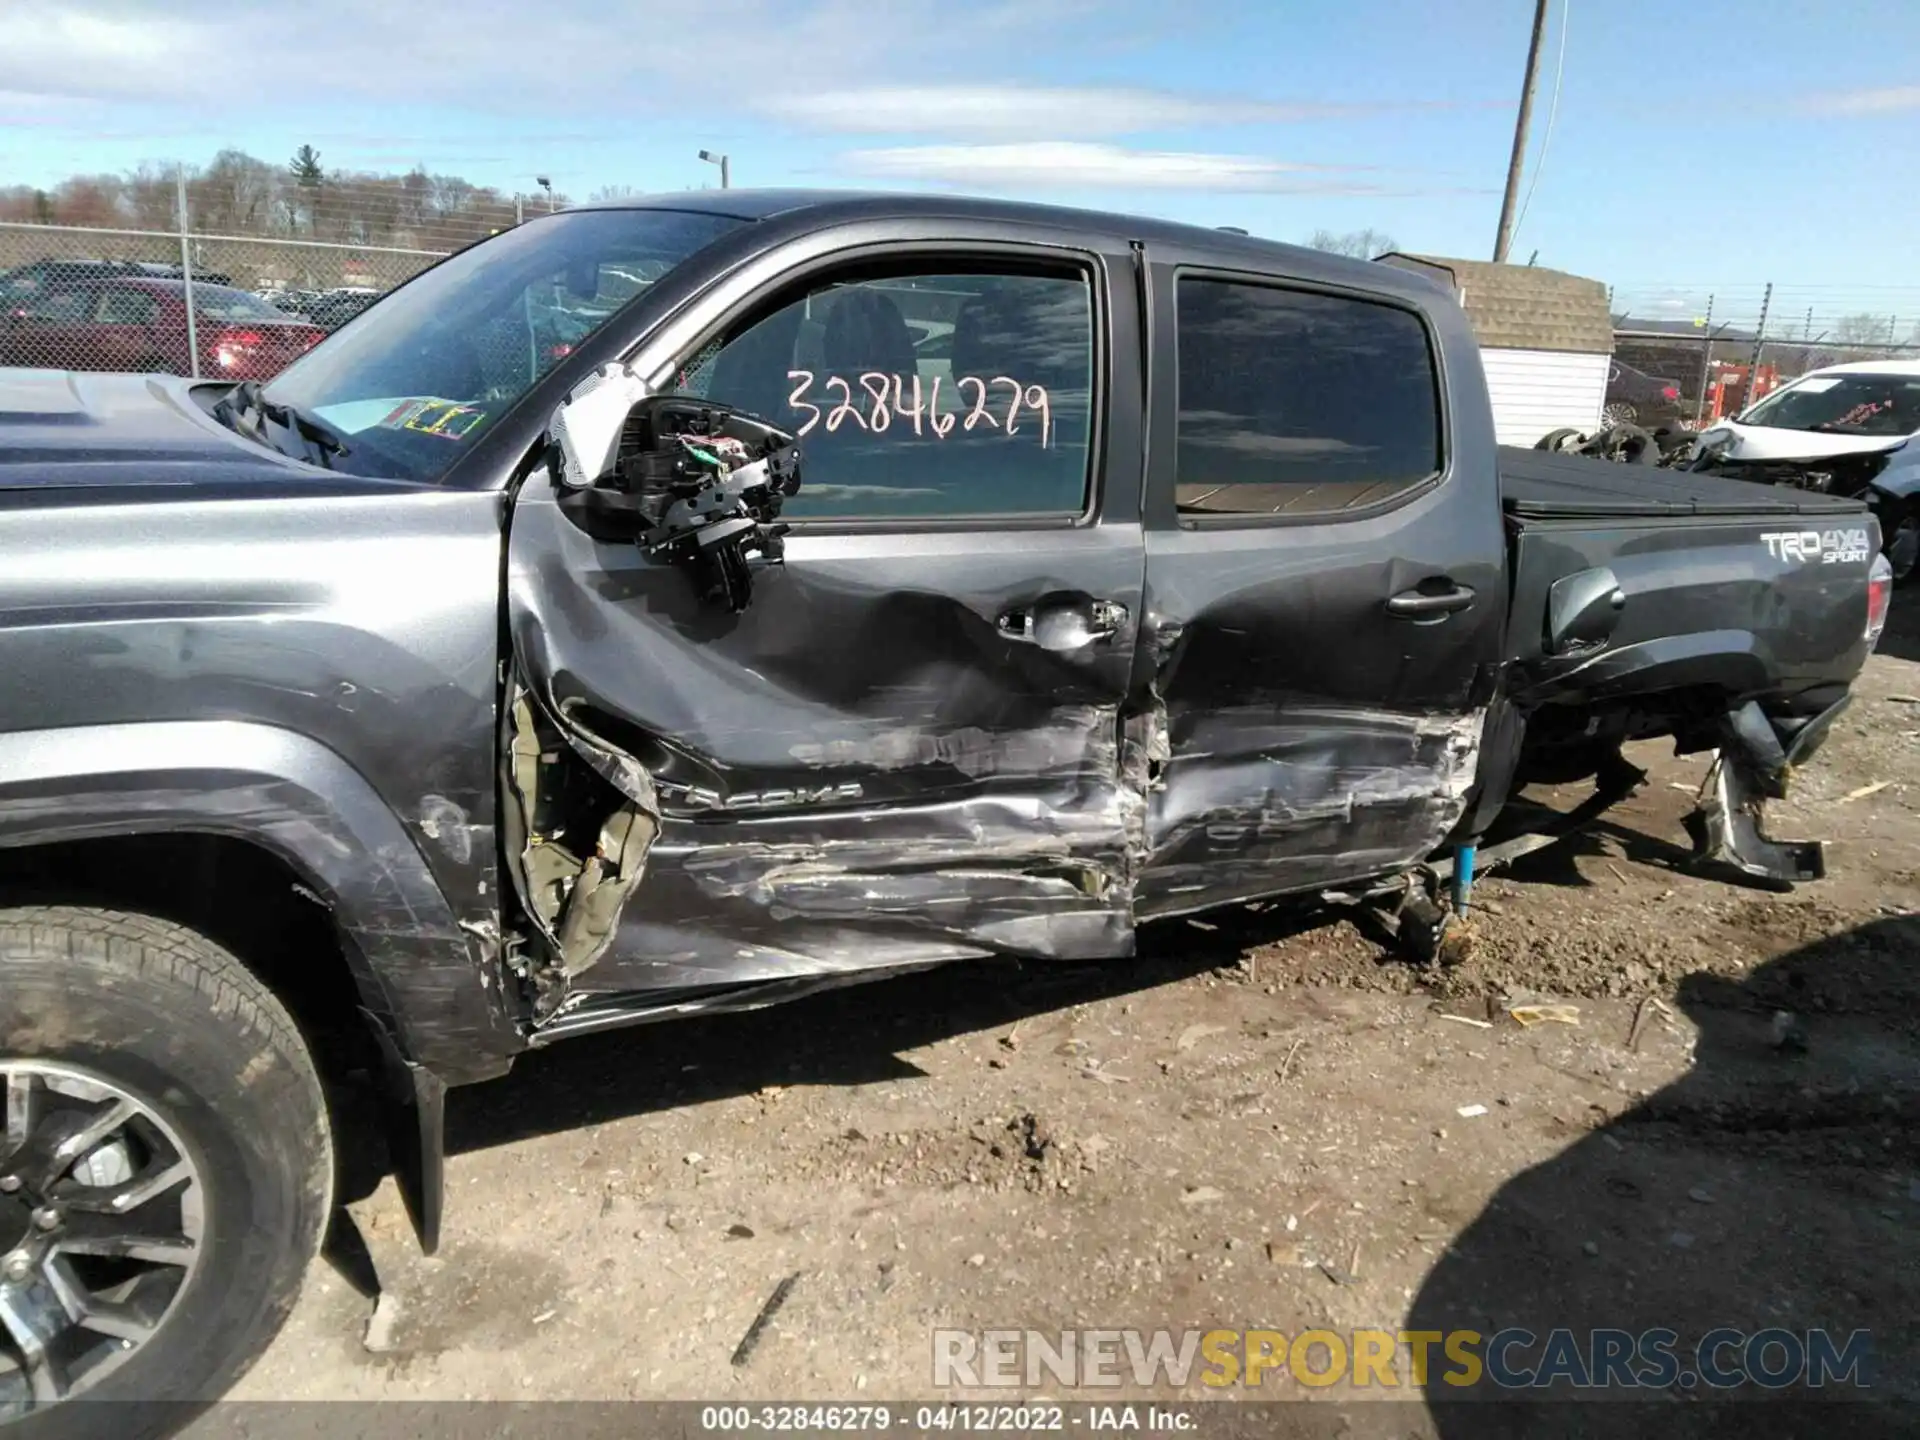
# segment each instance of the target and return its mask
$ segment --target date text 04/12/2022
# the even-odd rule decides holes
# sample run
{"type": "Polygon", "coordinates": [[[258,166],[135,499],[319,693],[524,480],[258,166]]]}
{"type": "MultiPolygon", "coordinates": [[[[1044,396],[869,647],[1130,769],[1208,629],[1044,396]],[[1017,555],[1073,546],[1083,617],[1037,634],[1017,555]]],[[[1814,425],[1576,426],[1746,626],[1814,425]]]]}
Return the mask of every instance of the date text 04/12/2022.
{"type": "Polygon", "coordinates": [[[954,387],[961,397],[964,409],[941,411],[941,377],[924,382],[918,374],[909,377],[881,372],[864,372],[853,382],[840,375],[826,375],[819,383],[829,404],[816,404],[806,398],[816,383],[815,371],[789,370],[786,377],[794,384],[788,400],[788,408],[808,415],[793,433],[802,438],[823,422],[827,432],[836,432],[847,420],[872,433],[887,433],[897,420],[903,429],[910,425],[914,435],[944,440],[957,427],[969,433],[982,425],[1010,436],[1021,433],[1022,410],[1037,418],[1042,449],[1051,446],[1053,426],[1050,394],[1045,387],[1002,375],[986,378],[968,375],[954,378],[954,387]],[[995,414],[1001,402],[1005,405],[1004,415],[995,414]]]}
{"type": "Polygon", "coordinates": [[[949,1402],[906,1407],[860,1404],[779,1404],[702,1406],[699,1428],[716,1433],[904,1432],[911,1434],[984,1433],[1019,1434],[1077,1431],[1096,1434],[1147,1430],[1168,1433],[1192,1432],[1198,1427],[1193,1410],[1156,1404],[1063,1404],[1048,1402],[1013,1404],[949,1402]]]}

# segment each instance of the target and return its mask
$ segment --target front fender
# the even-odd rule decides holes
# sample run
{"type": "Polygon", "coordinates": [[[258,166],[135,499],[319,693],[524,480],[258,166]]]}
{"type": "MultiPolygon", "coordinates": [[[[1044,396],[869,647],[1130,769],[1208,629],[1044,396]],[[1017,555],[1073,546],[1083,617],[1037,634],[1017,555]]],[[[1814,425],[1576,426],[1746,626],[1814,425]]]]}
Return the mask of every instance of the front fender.
{"type": "Polygon", "coordinates": [[[0,849],[111,836],[163,832],[217,834],[257,843],[284,859],[331,908],[359,987],[362,1006],[387,1030],[401,1055],[451,1085],[498,1075],[523,1045],[503,989],[497,930],[463,929],[405,826],[356,769],[316,740],[273,726],[232,720],[84,726],[0,734],[0,849]]]}

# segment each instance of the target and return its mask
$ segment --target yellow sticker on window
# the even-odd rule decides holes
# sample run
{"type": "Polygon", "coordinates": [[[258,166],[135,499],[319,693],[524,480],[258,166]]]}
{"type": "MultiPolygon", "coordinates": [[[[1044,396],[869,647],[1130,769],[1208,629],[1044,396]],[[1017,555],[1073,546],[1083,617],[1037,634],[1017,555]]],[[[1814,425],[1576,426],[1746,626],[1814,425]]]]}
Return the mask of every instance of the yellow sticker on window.
{"type": "Polygon", "coordinates": [[[416,399],[405,402],[387,415],[380,423],[381,428],[407,430],[453,440],[465,439],[484,421],[486,412],[482,409],[453,401],[433,399],[416,399]]]}

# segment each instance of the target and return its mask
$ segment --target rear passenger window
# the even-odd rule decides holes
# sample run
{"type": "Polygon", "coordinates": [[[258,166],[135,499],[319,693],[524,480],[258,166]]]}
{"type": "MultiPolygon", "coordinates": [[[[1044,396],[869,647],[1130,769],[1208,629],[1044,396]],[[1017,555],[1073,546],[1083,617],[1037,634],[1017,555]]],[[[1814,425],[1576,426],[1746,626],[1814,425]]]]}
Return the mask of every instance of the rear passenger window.
{"type": "Polygon", "coordinates": [[[1316,293],[1210,279],[1182,278],[1177,287],[1178,366],[1177,504],[1184,514],[1332,514],[1379,503],[1430,478],[1441,464],[1437,377],[1425,327],[1415,314],[1394,306],[1316,293]]]}
{"type": "Polygon", "coordinates": [[[103,292],[96,317],[100,323],[144,325],[152,319],[153,303],[150,297],[127,288],[111,288],[103,292]]]}
{"type": "Polygon", "coordinates": [[[1094,331],[1090,283],[1082,273],[987,273],[946,267],[820,284],[701,353],[677,378],[677,389],[745,410],[801,437],[803,486],[782,510],[791,519],[1079,515],[1086,507],[1091,433],[1094,331]]]}

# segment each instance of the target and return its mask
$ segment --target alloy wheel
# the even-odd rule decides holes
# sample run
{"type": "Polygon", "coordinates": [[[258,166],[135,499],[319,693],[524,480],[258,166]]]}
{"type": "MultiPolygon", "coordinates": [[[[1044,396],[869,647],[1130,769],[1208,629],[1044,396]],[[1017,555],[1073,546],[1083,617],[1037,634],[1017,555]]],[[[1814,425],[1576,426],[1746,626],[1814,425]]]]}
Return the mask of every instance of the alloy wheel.
{"type": "Polygon", "coordinates": [[[98,1073],[62,1063],[0,1058],[5,1097],[5,1131],[0,1143],[0,1419],[87,1391],[157,1335],[189,1284],[203,1248],[207,1196],[198,1168],[177,1134],[148,1103],[98,1073]]]}

